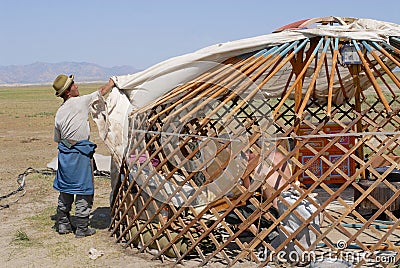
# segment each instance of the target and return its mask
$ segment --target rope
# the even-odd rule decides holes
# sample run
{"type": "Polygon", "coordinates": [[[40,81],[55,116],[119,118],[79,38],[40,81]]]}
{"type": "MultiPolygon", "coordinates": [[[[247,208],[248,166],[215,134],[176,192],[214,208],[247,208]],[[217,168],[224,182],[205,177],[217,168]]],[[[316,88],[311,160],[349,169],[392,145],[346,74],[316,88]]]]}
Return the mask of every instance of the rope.
{"type": "Polygon", "coordinates": [[[9,198],[14,195],[15,195],[20,192],[22,192],[22,194],[16,199],[6,204],[2,205],[0,205],[0,210],[2,209],[9,208],[11,204],[18,202],[20,198],[24,196],[26,192],[25,188],[25,184],[26,178],[29,174],[36,173],[44,174],[45,175],[50,175],[55,173],[52,169],[40,169],[40,170],[29,167],[23,173],[19,174],[17,180],[17,184],[19,185],[17,189],[5,195],[1,196],[0,197],[0,201],[9,198]]]}
{"type": "Polygon", "coordinates": [[[18,198],[16,200],[12,201],[9,203],[4,205],[0,205],[0,210],[2,209],[9,208],[10,206],[10,204],[18,202],[18,201],[21,197],[25,195],[26,191],[24,187],[25,187],[25,183],[26,175],[29,174],[30,170],[30,168],[29,168],[23,173],[18,175],[17,181],[18,185],[19,185],[17,189],[5,195],[1,196],[0,197],[0,201],[2,200],[10,197],[17,194],[19,192],[23,191],[22,195],[18,198]]]}
{"type": "MultiPolygon", "coordinates": [[[[400,131],[393,132],[369,132],[347,133],[331,133],[325,134],[303,135],[293,136],[279,137],[272,133],[270,138],[263,137],[262,139],[268,141],[274,141],[291,139],[295,139],[299,140],[303,139],[322,138],[346,137],[352,137],[350,136],[359,137],[373,135],[377,136],[380,135],[384,135],[391,136],[400,135],[400,131]]],[[[146,130],[132,129],[132,132],[149,134],[160,135],[166,135],[182,137],[191,137],[199,139],[207,139],[223,141],[241,141],[238,139],[226,138],[216,137],[212,137],[200,135],[192,134],[184,134],[171,132],[146,130]]]]}
{"type": "Polygon", "coordinates": [[[109,178],[111,177],[110,172],[111,171],[106,171],[94,170],[93,175],[94,173],[94,177],[105,177],[109,178]]]}
{"type": "Polygon", "coordinates": [[[166,136],[167,135],[171,136],[184,137],[190,137],[200,139],[208,139],[220,141],[241,141],[237,139],[222,138],[218,137],[212,137],[200,135],[192,134],[183,134],[171,132],[158,131],[142,130],[133,129],[132,132],[142,133],[149,134],[162,135],[166,136]]]}

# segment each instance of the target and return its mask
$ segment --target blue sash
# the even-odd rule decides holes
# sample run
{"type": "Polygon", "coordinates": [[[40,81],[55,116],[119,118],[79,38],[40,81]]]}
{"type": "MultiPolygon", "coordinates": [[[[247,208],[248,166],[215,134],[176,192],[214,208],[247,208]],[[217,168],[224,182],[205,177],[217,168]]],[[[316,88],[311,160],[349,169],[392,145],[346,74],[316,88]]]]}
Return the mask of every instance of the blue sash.
{"type": "Polygon", "coordinates": [[[53,186],[57,191],[71,194],[88,195],[94,195],[94,190],[93,177],[92,164],[91,160],[97,145],[87,140],[83,140],[70,147],[61,141],[58,145],[58,167],[53,186]]]}

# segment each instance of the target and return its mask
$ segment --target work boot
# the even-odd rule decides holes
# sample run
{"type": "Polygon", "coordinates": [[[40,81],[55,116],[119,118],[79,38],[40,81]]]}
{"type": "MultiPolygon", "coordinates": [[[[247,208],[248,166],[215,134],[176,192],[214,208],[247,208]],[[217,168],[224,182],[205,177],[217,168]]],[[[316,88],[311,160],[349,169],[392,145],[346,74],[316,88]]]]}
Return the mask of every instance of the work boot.
{"type": "Polygon", "coordinates": [[[77,218],[76,221],[76,228],[75,237],[78,238],[82,238],[88,236],[90,236],[96,233],[96,230],[93,228],[88,227],[89,221],[89,217],[84,217],[86,218],[77,218]]]}
{"type": "Polygon", "coordinates": [[[62,234],[67,234],[73,232],[73,230],[70,222],[69,213],[66,213],[62,211],[58,210],[57,216],[58,230],[57,230],[59,234],[64,235],[62,234]]]}

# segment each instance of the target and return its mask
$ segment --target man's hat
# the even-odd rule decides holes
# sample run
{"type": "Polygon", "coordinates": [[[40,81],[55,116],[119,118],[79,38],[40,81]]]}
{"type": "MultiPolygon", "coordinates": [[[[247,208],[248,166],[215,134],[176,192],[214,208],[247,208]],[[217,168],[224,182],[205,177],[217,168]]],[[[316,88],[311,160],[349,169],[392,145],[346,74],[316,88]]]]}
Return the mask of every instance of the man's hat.
{"type": "Polygon", "coordinates": [[[68,78],[68,76],[64,74],[61,74],[57,76],[53,83],[53,87],[56,92],[55,95],[57,96],[61,96],[64,92],[66,90],[73,84],[74,80],[74,75],[70,75],[68,78]]]}

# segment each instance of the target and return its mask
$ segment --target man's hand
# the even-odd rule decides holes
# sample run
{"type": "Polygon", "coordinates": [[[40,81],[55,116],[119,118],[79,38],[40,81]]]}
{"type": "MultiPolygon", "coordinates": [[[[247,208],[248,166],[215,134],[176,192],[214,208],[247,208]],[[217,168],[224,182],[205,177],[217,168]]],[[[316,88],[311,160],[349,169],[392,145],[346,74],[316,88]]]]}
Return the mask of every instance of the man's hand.
{"type": "Polygon", "coordinates": [[[106,95],[115,85],[114,81],[110,78],[107,84],[106,84],[99,88],[99,90],[102,96],[106,95]]]}

